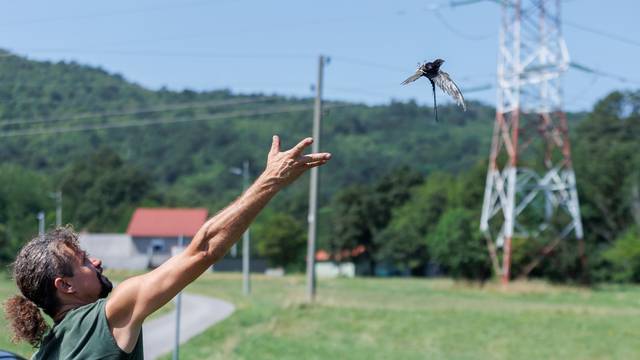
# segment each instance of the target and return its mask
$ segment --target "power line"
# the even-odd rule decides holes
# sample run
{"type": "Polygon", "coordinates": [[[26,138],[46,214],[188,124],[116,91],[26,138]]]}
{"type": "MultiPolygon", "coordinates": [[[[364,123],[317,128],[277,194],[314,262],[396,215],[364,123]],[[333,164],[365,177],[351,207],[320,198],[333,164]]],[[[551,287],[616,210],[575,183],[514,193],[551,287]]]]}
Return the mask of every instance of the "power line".
{"type": "MultiPolygon", "coordinates": [[[[336,90],[342,92],[357,94],[371,95],[378,96],[389,97],[389,93],[385,93],[356,87],[346,87],[332,86],[328,89],[332,90],[336,90]]],[[[489,90],[494,88],[494,85],[490,84],[483,84],[481,85],[464,88],[462,89],[464,94],[484,91],[489,90]]]]}
{"type": "Polygon", "coordinates": [[[451,32],[456,35],[462,38],[473,41],[482,40],[488,39],[496,35],[493,33],[482,35],[472,35],[459,31],[456,27],[452,25],[447,21],[439,10],[435,9],[432,12],[436,18],[441,23],[451,32]]]}
{"type": "MultiPolygon", "coordinates": [[[[142,50],[97,49],[52,48],[27,48],[21,50],[36,53],[52,53],[75,54],[97,54],[112,55],[135,56],[170,57],[214,58],[246,58],[250,59],[263,58],[311,58],[316,56],[315,54],[299,53],[224,53],[203,51],[174,52],[163,50],[152,49],[142,50]]],[[[20,56],[15,54],[7,54],[3,57],[20,56]]]]}
{"type": "MultiPolygon", "coordinates": [[[[273,109],[258,111],[239,111],[206,117],[191,118],[171,119],[138,120],[132,121],[126,121],[115,123],[102,124],[83,126],[74,126],[54,128],[17,130],[8,132],[0,133],[0,138],[39,135],[56,134],[87,131],[111,129],[150,126],[201,121],[206,121],[221,120],[242,117],[253,117],[307,111],[314,109],[309,105],[300,105],[298,106],[290,106],[277,109],[273,109]]],[[[356,106],[351,104],[337,104],[333,105],[328,105],[323,108],[327,109],[338,108],[350,106],[356,106]]]]}
{"type": "MultiPolygon", "coordinates": [[[[167,52],[163,50],[128,50],[106,49],[88,49],[90,50],[68,48],[64,49],[57,48],[57,49],[33,49],[23,49],[23,50],[39,52],[59,52],[63,53],[68,52],[90,52],[106,54],[132,55],[149,56],[170,56],[217,57],[240,58],[247,58],[254,59],[258,57],[287,58],[315,58],[316,54],[298,53],[227,53],[205,52],[167,52]]],[[[339,55],[335,56],[331,55],[331,60],[362,66],[380,69],[396,73],[405,74],[408,68],[404,68],[375,62],[365,59],[339,55]]],[[[476,74],[472,76],[466,76],[464,79],[489,76],[495,76],[494,72],[483,75],[476,74]]],[[[15,86],[41,86],[41,83],[33,83],[33,85],[25,82],[22,82],[15,86]]],[[[21,56],[13,53],[8,56],[20,57],[21,56]]],[[[11,85],[0,82],[0,86],[7,86],[11,85]]]]}
{"type": "MultiPolygon", "coordinates": [[[[567,26],[594,34],[614,40],[630,45],[640,47],[640,41],[635,40],[621,35],[594,28],[574,22],[563,20],[562,23],[567,26]]],[[[469,5],[481,2],[491,2],[499,4],[503,4],[507,0],[460,0],[456,1],[454,0],[449,2],[449,7],[455,7],[469,5]]],[[[440,5],[430,8],[435,14],[441,8],[446,6],[440,5]]],[[[562,2],[571,2],[571,0],[565,0],[562,2]]]]}
{"type": "Polygon", "coordinates": [[[464,91],[465,94],[471,93],[480,92],[493,89],[496,87],[492,84],[482,84],[484,85],[480,85],[472,87],[466,88],[464,91]]]}
{"type": "Polygon", "coordinates": [[[71,16],[52,18],[44,18],[4,23],[0,24],[0,27],[4,27],[16,25],[31,25],[41,23],[47,23],[64,21],[75,20],[80,20],[114,16],[121,15],[125,15],[137,13],[147,13],[151,11],[155,11],[177,9],[197,6],[208,5],[212,3],[211,1],[196,1],[189,3],[173,4],[172,6],[158,7],[159,6],[151,7],[139,8],[118,10],[118,11],[71,16]]]}
{"type": "Polygon", "coordinates": [[[388,93],[379,92],[375,91],[372,91],[368,89],[364,89],[355,87],[348,87],[332,86],[326,90],[331,90],[332,93],[337,91],[338,92],[353,94],[369,95],[378,96],[386,98],[388,98],[390,94],[388,93]]]}
{"type": "Polygon", "coordinates": [[[605,37],[611,39],[634,46],[640,46],[640,42],[635,40],[618,35],[613,33],[607,32],[593,28],[583,25],[568,21],[564,21],[563,23],[568,26],[581,30],[605,37]]]}
{"type": "MultiPolygon", "coordinates": [[[[203,57],[207,58],[214,57],[239,58],[246,58],[253,59],[261,57],[264,58],[313,58],[318,55],[303,53],[233,53],[201,52],[169,52],[162,50],[123,50],[95,49],[91,50],[73,49],[22,49],[25,50],[39,52],[39,51],[48,52],[80,52],[108,54],[148,56],[168,56],[203,57]]],[[[331,59],[362,66],[375,68],[403,74],[407,72],[406,68],[397,67],[362,59],[345,56],[331,56],[331,59]]],[[[20,56],[15,54],[11,56],[20,56]]]]}
{"type": "Polygon", "coordinates": [[[570,67],[583,72],[593,74],[612,79],[625,83],[635,84],[636,85],[640,85],[640,80],[630,79],[626,76],[615,74],[610,72],[606,72],[601,70],[592,68],[575,62],[571,62],[570,67]]]}
{"type": "Polygon", "coordinates": [[[405,73],[407,70],[402,68],[374,62],[367,60],[357,58],[341,56],[331,56],[332,60],[336,60],[348,63],[369,67],[387,70],[389,71],[405,73]]]}
{"type": "Polygon", "coordinates": [[[0,119],[0,126],[13,125],[17,125],[43,123],[47,123],[67,121],[96,118],[112,117],[143,114],[148,113],[171,111],[209,107],[218,107],[230,105],[237,105],[254,103],[267,101],[273,99],[275,99],[271,97],[256,99],[242,99],[215,101],[197,102],[163,105],[147,108],[140,108],[109,112],[97,112],[72,115],[65,117],[30,119],[0,119]]]}
{"type": "MultiPolygon", "coordinates": [[[[563,20],[562,23],[575,28],[602,36],[635,46],[640,46],[640,42],[615,34],[596,29],[579,24],[563,20]]],[[[625,83],[640,84],[640,81],[630,79],[626,76],[619,75],[595,69],[573,62],[569,65],[575,69],[588,73],[595,74],[625,83]]],[[[469,5],[481,2],[491,2],[499,4],[505,4],[507,0],[453,0],[449,2],[449,7],[453,7],[469,5]]],[[[466,37],[464,33],[460,33],[455,27],[446,22],[442,16],[438,16],[439,12],[439,9],[445,7],[445,6],[441,4],[439,5],[433,5],[428,10],[433,12],[440,21],[449,29],[453,32],[457,32],[461,37],[466,37]]]]}
{"type": "Polygon", "coordinates": [[[502,1],[500,0],[453,0],[449,2],[449,6],[453,7],[469,5],[481,2],[487,2],[502,3],[502,1]]]}
{"type": "Polygon", "coordinates": [[[581,103],[586,97],[591,89],[593,89],[594,85],[596,84],[600,77],[598,74],[593,74],[592,77],[586,86],[584,86],[585,90],[582,91],[578,94],[569,98],[565,98],[564,103],[564,104],[569,105],[573,105],[581,103]]]}
{"type": "MultiPolygon", "coordinates": [[[[332,60],[340,61],[357,65],[375,68],[389,71],[394,73],[405,74],[407,73],[407,68],[402,68],[374,62],[367,60],[357,58],[341,56],[331,56],[332,60]]],[[[493,78],[495,75],[495,71],[490,73],[469,75],[461,77],[456,78],[457,81],[463,81],[480,78],[493,78]]],[[[369,92],[371,90],[365,90],[369,92]]]]}

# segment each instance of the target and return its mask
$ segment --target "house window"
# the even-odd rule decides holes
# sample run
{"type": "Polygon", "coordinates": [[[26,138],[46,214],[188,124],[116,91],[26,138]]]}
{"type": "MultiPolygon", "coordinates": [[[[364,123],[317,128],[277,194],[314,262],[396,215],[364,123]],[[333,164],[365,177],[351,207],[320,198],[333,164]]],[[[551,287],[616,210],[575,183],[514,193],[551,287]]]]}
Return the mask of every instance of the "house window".
{"type": "Polygon", "coordinates": [[[166,247],[165,242],[164,240],[160,239],[152,239],[150,247],[151,247],[152,253],[160,253],[165,252],[166,247]]]}

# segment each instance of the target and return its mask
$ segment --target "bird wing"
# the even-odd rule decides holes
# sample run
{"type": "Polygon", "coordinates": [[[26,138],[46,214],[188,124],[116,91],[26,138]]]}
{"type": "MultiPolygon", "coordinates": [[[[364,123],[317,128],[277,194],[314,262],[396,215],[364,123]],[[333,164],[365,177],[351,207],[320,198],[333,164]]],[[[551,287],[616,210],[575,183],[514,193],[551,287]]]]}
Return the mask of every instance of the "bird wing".
{"type": "Polygon", "coordinates": [[[463,96],[460,90],[446,72],[440,70],[438,76],[434,77],[433,80],[439,88],[440,88],[446,93],[452,96],[458,105],[462,106],[463,110],[466,111],[466,107],[463,96]]]}
{"type": "Polygon", "coordinates": [[[410,83],[413,82],[419,78],[424,74],[422,71],[423,70],[418,69],[415,73],[406,79],[400,84],[405,85],[410,83]]]}

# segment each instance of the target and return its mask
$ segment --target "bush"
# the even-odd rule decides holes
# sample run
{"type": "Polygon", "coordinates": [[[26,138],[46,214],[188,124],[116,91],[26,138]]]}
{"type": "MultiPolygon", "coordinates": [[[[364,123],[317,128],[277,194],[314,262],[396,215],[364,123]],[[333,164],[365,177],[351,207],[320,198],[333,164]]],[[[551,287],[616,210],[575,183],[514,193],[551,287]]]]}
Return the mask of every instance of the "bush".
{"type": "Polygon", "coordinates": [[[290,271],[299,271],[304,268],[306,243],[306,234],[304,229],[292,216],[282,213],[274,213],[267,217],[256,230],[256,242],[259,255],[266,257],[270,266],[281,266],[290,271]]]}
{"type": "Polygon", "coordinates": [[[611,280],[618,282],[640,282],[640,235],[638,229],[633,227],[615,241],[611,248],[605,251],[603,255],[603,259],[611,264],[612,268],[611,275],[611,280]]]}
{"type": "Polygon", "coordinates": [[[471,211],[461,208],[453,208],[446,211],[440,219],[434,231],[427,237],[427,244],[431,255],[444,269],[449,275],[455,278],[462,278],[474,280],[485,280],[491,277],[492,272],[490,259],[485,246],[485,242],[482,235],[477,227],[477,219],[471,211]]]}

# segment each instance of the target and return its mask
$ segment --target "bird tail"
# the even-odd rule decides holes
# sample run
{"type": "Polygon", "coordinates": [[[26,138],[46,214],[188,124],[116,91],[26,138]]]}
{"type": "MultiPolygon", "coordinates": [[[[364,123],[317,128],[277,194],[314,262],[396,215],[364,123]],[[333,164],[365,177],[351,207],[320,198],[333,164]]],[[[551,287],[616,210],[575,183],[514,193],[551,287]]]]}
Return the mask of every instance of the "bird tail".
{"type": "Polygon", "coordinates": [[[437,107],[436,96],[435,83],[430,79],[429,79],[432,85],[432,89],[434,102],[435,122],[439,122],[438,117],[437,107]]]}

